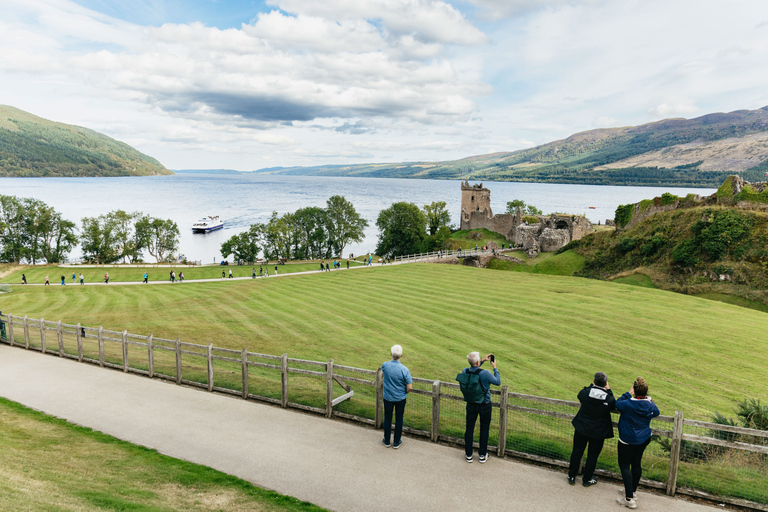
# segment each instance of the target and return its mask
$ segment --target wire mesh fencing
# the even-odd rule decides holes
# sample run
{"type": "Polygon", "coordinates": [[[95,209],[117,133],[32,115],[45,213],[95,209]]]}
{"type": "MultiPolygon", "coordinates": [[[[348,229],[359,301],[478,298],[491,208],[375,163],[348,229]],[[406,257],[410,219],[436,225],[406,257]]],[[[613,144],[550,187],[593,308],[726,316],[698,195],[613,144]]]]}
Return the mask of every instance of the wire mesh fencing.
{"type": "MultiPolygon", "coordinates": [[[[337,364],[332,360],[321,362],[264,354],[222,348],[92,327],[0,314],[5,334],[0,341],[15,346],[209,390],[353,420],[380,428],[383,420],[383,386],[382,369],[368,370],[337,364]]],[[[674,417],[658,417],[651,422],[653,437],[643,457],[643,484],[665,490],[668,494],[683,493],[768,511],[768,431],[685,419],[679,410],[674,417]]],[[[492,414],[488,444],[489,452],[534,460],[552,465],[568,466],[573,438],[572,421],[580,403],[508,392],[503,388],[491,390],[492,414]]],[[[414,435],[429,437],[432,441],[463,445],[466,420],[466,404],[457,383],[413,378],[413,391],[408,394],[403,430],[414,435]]],[[[618,477],[616,438],[606,441],[597,463],[597,473],[618,477]]],[[[480,428],[476,425],[474,443],[478,445],[480,428]]]]}

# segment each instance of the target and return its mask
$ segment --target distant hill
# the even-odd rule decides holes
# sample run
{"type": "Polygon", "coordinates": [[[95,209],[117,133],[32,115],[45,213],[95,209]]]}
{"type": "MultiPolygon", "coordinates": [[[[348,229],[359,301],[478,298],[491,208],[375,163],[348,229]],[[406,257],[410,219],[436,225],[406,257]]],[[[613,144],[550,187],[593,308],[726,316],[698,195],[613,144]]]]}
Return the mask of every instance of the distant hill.
{"type": "Polygon", "coordinates": [[[524,150],[475,156],[453,161],[350,165],[286,168],[276,172],[283,174],[407,178],[452,179],[590,184],[702,187],[718,187],[728,175],[738,173],[748,181],[761,181],[768,170],[768,106],[760,109],[710,114],[693,119],[670,119],[633,127],[599,129],[578,133],[565,139],[524,150]]]}
{"type": "Polygon", "coordinates": [[[228,169],[185,169],[183,170],[174,170],[175,173],[184,174],[239,174],[243,173],[240,171],[228,169]]]}
{"type": "Polygon", "coordinates": [[[139,152],[126,144],[89,129],[46,120],[10,106],[0,105],[0,177],[45,177],[68,176],[82,177],[89,176],[137,176],[174,174],[156,160],[139,152]]]}

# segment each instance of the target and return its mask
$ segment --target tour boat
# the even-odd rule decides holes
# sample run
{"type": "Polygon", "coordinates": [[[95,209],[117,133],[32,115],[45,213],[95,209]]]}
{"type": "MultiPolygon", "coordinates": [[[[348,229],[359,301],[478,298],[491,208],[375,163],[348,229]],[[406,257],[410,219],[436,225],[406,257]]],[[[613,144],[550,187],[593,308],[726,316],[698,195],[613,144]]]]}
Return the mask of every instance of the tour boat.
{"type": "Polygon", "coordinates": [[[197,221],[193,224],[192,229],[193,233],[206,233],[223,228],[224,224],[219,216],[209,216],[201,219],[197,221]]]}

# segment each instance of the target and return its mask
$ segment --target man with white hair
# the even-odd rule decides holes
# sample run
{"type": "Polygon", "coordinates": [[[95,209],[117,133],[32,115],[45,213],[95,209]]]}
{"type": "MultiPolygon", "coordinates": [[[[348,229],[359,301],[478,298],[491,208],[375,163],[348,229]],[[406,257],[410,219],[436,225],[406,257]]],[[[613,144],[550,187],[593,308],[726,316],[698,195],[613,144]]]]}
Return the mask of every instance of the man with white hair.
{"type": "Polygon", "coordinates": [[[464,369],[462,373],[457,376],[464,394],[466,405],[465,454],[467,463],[473,462],[474,430],[478,415],[480,419],[479,462],[484,463],[488,460],[487,447],[491,420],[492,408],[490,392],[490,385],[500,385],[500,377],[494,355],[490,354],[481,359],[479,352],[471,352],[467,357],[470,367],[464,369]],[[490,361],[493,368],[493,375],[488,371],[482,371],[481,366],[484,361],[490,361]]]}
{"type": "Polygon", "coordinates": [[[409,369],[400,362],[403,352],[401,345],[392,345],[391,351],[392,360],[382,364],[383,380],[383,397],[385,417],[384,422],[384,437],[382,442],[386,448],[392,447],[397,450],[402,444],[401,436],[403,424],[403,416],[406,403],[407,393],[412,390],[412,379],[409,369]],[[394,444],[390,445],[393,408],[395,412],[395,421],[394,444]]]}

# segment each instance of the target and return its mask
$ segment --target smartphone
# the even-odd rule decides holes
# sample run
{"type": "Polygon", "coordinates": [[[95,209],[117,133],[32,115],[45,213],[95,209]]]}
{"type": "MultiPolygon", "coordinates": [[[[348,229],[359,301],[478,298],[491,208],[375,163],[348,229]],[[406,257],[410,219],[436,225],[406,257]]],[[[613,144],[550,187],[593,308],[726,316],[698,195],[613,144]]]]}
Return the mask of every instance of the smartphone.
{"type": "Polygon", "coordinates": [[[492,363],[495,362],[495,355],[491,354],[490,356],[490,360],[492,363]]]}

